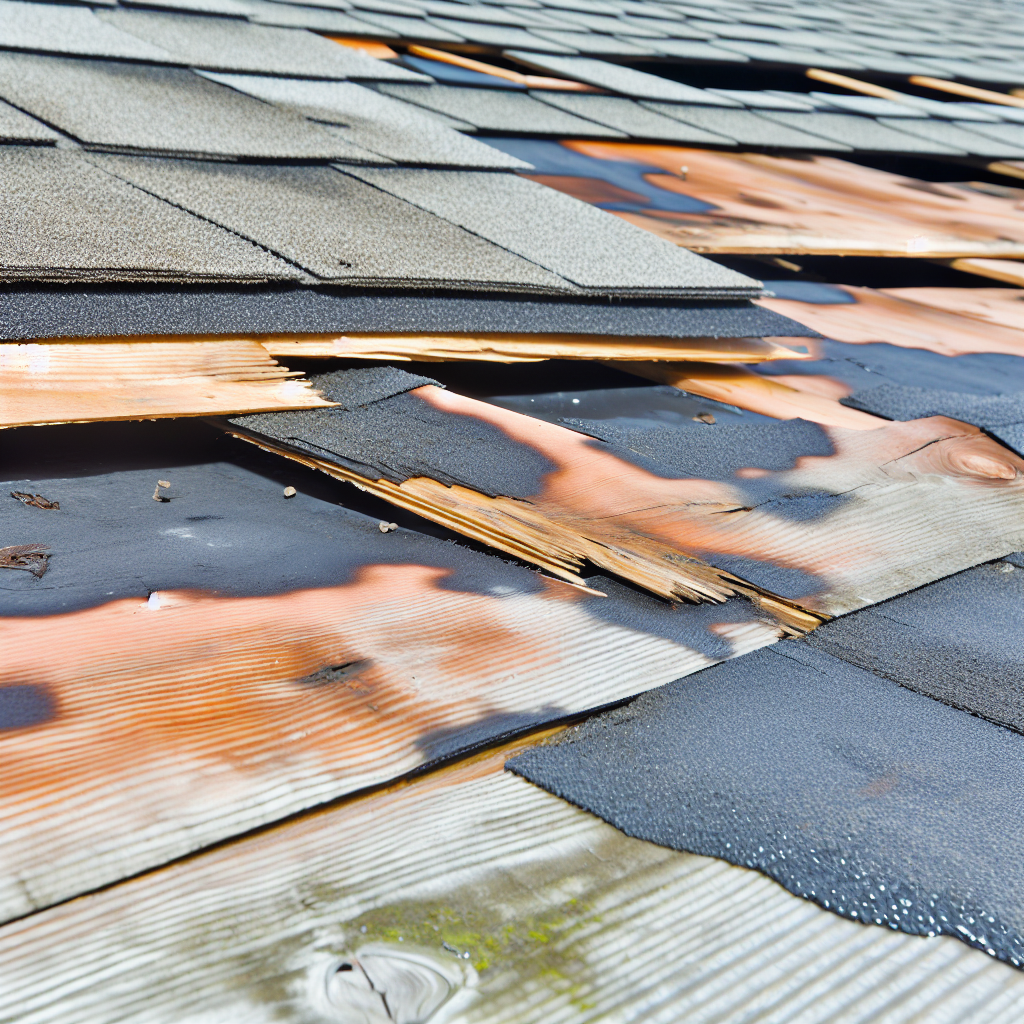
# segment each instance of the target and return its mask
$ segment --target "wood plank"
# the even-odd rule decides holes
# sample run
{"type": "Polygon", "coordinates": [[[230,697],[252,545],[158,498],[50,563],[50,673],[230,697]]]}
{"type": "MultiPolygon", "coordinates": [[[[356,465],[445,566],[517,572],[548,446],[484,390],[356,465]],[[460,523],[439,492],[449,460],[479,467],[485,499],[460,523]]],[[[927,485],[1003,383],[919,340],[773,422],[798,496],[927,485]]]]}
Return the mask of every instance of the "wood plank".
{"type": "Polygon", "coordinates": [[[956,270],[981,276],[1019,286],[1024,285],[1024,263],[1005,259],[963,258],[949,261],[945,264],[956,270]]]}
{"type": "Polygon", "coordinates": [[[935,288],[875,289],[843,285],[837,287],[856,301],[849,303],[820,304],[789,299],[767,298],[756,300],[758,304],[789,317],[835,340],[857,344],[881,342],[908,348],[925,349],[947,356],[986,352],[1024,356],[1024,304],[1020,300],[1024,293],[1008,289],[935,288]]]}
{"type": "Polygon", "coordinates": [[[0,344],[0,427],[54,423],[211,415],[232,412],[314,408],[330,405],[294,373],[281,366],[255,341],[238,339],[210,341],[52,341],[0,344]]]}
{"type": "Polygon", "coordinates": [[[949,80],[936,78],[929,76],[913,75],[908,79],[911,84],[944,92],[982,102],[1007,106],[1024,107],[1024,98],[949,80]]]}
{"type": "Polygon", "coordinates": [[[1016,1024],[1024,1010],[1024,974],[948,937],[921,938],[841,919],[746,869],[637,841],[502,770],[508,747],[391,789],[358,798],[0,929],[0,1020],[23,1024],[236,1024],[444,1020],[453,1024],[582,1024],[593,1021],[800,1021],[804,1024],[853,1024],[871,1019],[893,1024],[1016,1024]],[[386,992],[389,1014],[368,982],[372,976],[386,992]]]}
{"type": "MultiPolygon", "coordinates": [[[[729,468],[717,479],[698,479],[630,449],[428,385],[371,406],[388,421],[391,443],[401,447],[429,430],[434,440],[397,469],[380,472],[367,463],[361,440],[369,426],[330,411],[315,420],[262,418],[235,420],[230,432],[274,452],[353,483],[393,503],[575,581],[584,559],[668,599],[707,601],[742,593],[797,629],[813,628],[815,616],[838,615],[1017,549],[1024,540],[1020,504],[1024,489],[1024,462],[973,427],[940,417],[865,429],[875,419],[822,398],[849,419],[841,426],[827,425],[813,435],[833,455],[807,451],[789,469],[729,468]],[[547,468],[535,479],[481,483],[481,465],[539,465],[547,468]],[[815,496],[810,504],[790,514],[787,496],[815,496]],[[755,479],[770,490],[754,495],[747,481],[755,479]],[[509,498],[512,483],[524,491],[509,498]]],[[[727,428],[712,427],[708,438],[728,437],[727,428]]],[[[671,374],[671,364],[649,364],[660,373],[671,374]]]]}
{"type": "MultiPolygon", "coordinates": [[[[675,243],[698,252],[766,254],[794,253],[928,258],[983,257],[1024,257],[1024,216],[1015,201],[952,185],[924,182],[828,157],[788,158],[749,153],[712,152],[674,146],[611,142],[567,141],[565,147],[594,161],[594,178],[600,178],[602,161],[633,162],[650,169],[643,175],[650,186],[712,204],[712,211],[695,213],[659,210],[654,202],[649,209],[610,211],[630,222],[675,243]]],[[[576,195],[583,179],[545,174],[544,183],[576,195]]],[[[585,193],[577,195],[585,201],[607,201],[585,193]]]]}
{"type": "MultiPolygon", "coordinates": [[[[156,591],[146,600],[124,599],[66,614],[0,619],[0,729],[3,737],[4,784],[0,807],[0,920],[26,914],[359,789],[383,783],[431,762],[510,733],[613,702],[775,640],[783,630],[747,603],[670,609],[620,588],[605,597],[442,542],[432,543],[432,563],[357,564],[348,583],[258,597],[219,597],[192,591],[156,591]]],[[[344,537],[344,523],[334,522],[330,532],[344,537]]]]}

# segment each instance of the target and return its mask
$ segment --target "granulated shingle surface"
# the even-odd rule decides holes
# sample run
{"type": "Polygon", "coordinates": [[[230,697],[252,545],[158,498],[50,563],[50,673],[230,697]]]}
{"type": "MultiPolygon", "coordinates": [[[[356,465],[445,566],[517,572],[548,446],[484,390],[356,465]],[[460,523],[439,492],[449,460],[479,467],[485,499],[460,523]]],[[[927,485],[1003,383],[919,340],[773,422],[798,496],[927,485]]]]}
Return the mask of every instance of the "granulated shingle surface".
{"type": "Polygon", "coordinates": [[[751,294],[760,288],[755,281],[671,244],[585,203],[514,174],[403,169],[352,169],[352,173],[391,193],[462,226],[586,288],[614,291],[674,291],[693,294],[751,294]]]}
{"type": "Polygon", "coordinates": [[[1024,422],[1024,391],[1013,394],[983,395],[892,384],[884,384],[867,390],[859,391],[841,400],[843,404],[895,420],[903,421],[934,416],[945,416],[983,427],[1020,423],[1024,422]]]}
{"type": "Polygon", "coordinates": [[[578,116],[599,122],[634,137],[686,143],[707,143],[719,145],[734,145],[732,140],[664,116],[646,108],[630,99],[623,97],[541,91],[535,91],[530,94],[544,102],[560,108],[578,116]]]}
{"type": "Polygon", "coordinates": [[[631,302],[537,300],[444,295],[423,296],[396,294],[393,288],[384,294],[350,294],[306,288],[248,290],[184,288],[167,289],[8,289],[0,291],[0,339],[121,335],[377,331],[400,332],[493,332],[682,337],[810,336],[813,332],[775,313],[749,303],[653,305],[631,302]]]}
{"type": "Polygon", "coordinates": [[[763,110],[760,116],[798,130],[865,151],[876,151],[938,153],[961,153],[965,151],[934,140],[929,141],[916,134],[908,134],[902,130],[904,119],[888,119],[885,125],[871,118],[852,114],[817,112],[801,113],[763,110]]]}
{"type": "Polygon", "coordinates": [[[747,110],[729,110],[665,103],[644,103],[649,109],[703,129],[726,136],[742,144],[770,147],[781,147],[802,149],[848,151],[849,146],[809,134],[768,119],[766,110],[763,116],[747,110]]]}
{"type": "Polygon", "coordinates": [[[974,130],[974,123],[959,125],[935,119],[919,120],[882,118],[879,122],[883,125],[891,124],[906,134],[915,135],[942,145],[946,145],[970,154],[980,156],[1024,156],[1024,144],[995,140],[982,135],[974,130]]]}
{"type": "MultiPolygon", "coordinates": [[[[533,748],[509,762],[509,768],[632,835],[669,847],[716,857],[763,872],[793,892],[843,916],[916,934],[948,934],[1019,966],[1024,962],[1024,912],[1019,896],[1024,877],[1019,851],[1024,843],[1024,737],[878,677],[798,641],[785,641],[648,693],[624,707],[589,719],[552,745],[533,748]]],[[[964,608],[961,623],[971,620],[971,608],[964,608]]]]}
{"type": "Polygon", "coordinates": [[[0,96],[89,145],[99,148],[186,154],[276,158],[359,159],[380,162],[380,157],[362,150],[288,110],[266,104],[209,81],[187,70],[103,61],[0,52],[0,96]]]}
{"type": "Polygon", "coordinates": [[[0,101],[0,140],[7,142],[54,144],[61,136],[39,121],[6,103],[0,101]]]}
{"type": "Polygon", "coordinates": [[[513,26],[487,25],[475,22],[445,18],[432,17],[431,22],[470,41],[496,47],[524,47],[544,53],[561,54],[576,53],[575,48],[554,40],[538,36],[521,28],[513,26]]]}
{"type": "Polygon", "coordinates": [[[438,123],[412,106],[351,82],[334,82],[281,78],[262,75],[243,75],[204,73],[206,77],[263,100],[293,109],[306,117],[345,126],[331,129],[356,145],[394,160],[425,166],[454,166],[496,169],[525,168],[529,165],[438,123]]]}
{"type": "Polygon", "coordinates": [[[323,279],[355,283],[403,283],[411,286],[468,284],[570,291],[565,281],[479,237],[329,167],[296,167],[234,164],[113,156],[94,156],[101,165],[146,190],[240,234],[302,266],[323,279]]]}
{"type": "Polygon", "coordinates": [[[163,48],[141,40],[101,21],[89,8],[50,3],[33,3],[20,0],[1,0],[0,5],[0,48],[7,49],[165,62],[172,56],[163,48]]]}
{"type": "Polygon", "coordinates": [[[289,280],[300,275],[292,268],[256,246],[149,195],[104,172],[76,153],[39,147],[0,146],[0,206],[5,212],[0,221],[0,277],[6,279],[108,281],[160,279],[289,280]]]}
{"type": "Polygon", "coordinates": [[[482,130],[587,137],[625,138],[625,134],[593,122],[584,120],[535,99],[523,93],[492,89],[481,89],[437,84],[427,87],[411,85],[394,85],[385,83],[379,86],[380,91],[398,99],[431,109],[469,123],[482,130]]]}
{"type": "Polygon", "coordinates": [[[825,624],[805,639],[810,646],[887,679],[1024,734],[1024,573],[1006,561],[980,566],[825,624]]]}
{"type": "Polygon", "coordinates": [[[622,57],[649,56],[655,51],[648,45],[640,45],[639,41],[628,41],[617,37],[581,31],[539,28],[531,29],[533,35],[579,52],[622,57]]]}
{"type": "Polygon", "coordinates": [[[98,16],[110,25],[171,53],[181,62],[190,66],[213,70],[254,72],[286,76],[331,79],[363,78],[397,81],[426,81],[425,77],[403,67],[375,59],[355,49],[338,44],[305,30],[258,25],[238,19],[125,10],[100,12],[98,16]]]}

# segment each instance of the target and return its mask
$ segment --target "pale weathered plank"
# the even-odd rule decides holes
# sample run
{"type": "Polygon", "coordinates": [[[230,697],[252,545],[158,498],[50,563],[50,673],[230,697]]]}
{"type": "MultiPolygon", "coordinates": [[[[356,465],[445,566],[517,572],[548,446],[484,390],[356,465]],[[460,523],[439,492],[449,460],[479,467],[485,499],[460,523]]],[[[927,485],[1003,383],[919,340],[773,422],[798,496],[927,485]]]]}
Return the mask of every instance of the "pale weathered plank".
{"type": "Polygon", "coordinates": [[[740,1020],[810,1024],[912,1024],[1013,1024],[1024,1014],[1024,974],[950,938],[913,937],[839,918],[746,869],[632,840],[606,824],[501,770],[506,749],[296,821],[0,929],[0,1020],[28,1024],[332,1024],[430,1021],[436,1024],[571,1024],[596,1021],[708,1024],[740,1020]],[[366,976],[384,990],[388,1011],[366,976]]]}
{"type": "MultiPolygon", "coordinates": [[[[913,287],[882,289],[883,294],[895,296],[913,302],[978,320],[1001,327],[1011,328],[1024,334],[1024,290],[998,287],[983,288],[913,287]]],[[[1024,345],[1020,345],[1013,353],[1024,355],[1024,345]]]]}
{"type": "Polygon", "coordinates": [[[248,339],[223,340],[131,341],[58,341],[0,343],[0,427],[103,420],[118,420],[324,407],[330,405],[294,373],[279,365],[259,343],[248,339]]]}

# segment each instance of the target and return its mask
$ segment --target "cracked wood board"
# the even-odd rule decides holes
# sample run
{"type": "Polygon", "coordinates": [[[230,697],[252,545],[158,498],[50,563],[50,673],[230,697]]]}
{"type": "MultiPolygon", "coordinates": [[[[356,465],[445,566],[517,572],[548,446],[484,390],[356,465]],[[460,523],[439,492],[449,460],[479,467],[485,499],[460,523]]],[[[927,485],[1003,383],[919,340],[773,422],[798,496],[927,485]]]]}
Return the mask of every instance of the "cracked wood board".
{"type": "MultiPolygon", "coordinates": [[[[1024,462],[972,427],[939,417],[894,425],[830,401],[848,420],[818,429],[814,447],[785,469],[728,467],[715,480],[686,477],[666,463],[558,426],[426,385],[363,408],[386,417],[396,456],[367,454],[359,448],[374,418],[332,426],[336,412],[255,417],[225,425],[235,436],[354,484],[391,502],[577,583],[584,559],[667,599],[715,602],[742,593],[799,631],[812,628],[820,618],[841,614],[1018,549],[1024,537],[1020,508],[1024,490],[1024,462]],[[402,462],[405,439],[429,436],[430,440],[402,462]],[[495,476],[493,466],[531,467],[523,476],[495,476]]],[[[662,380],[672,384],[673,364],[647,364],[662,380]]],[[[732,368],[696,363],[718,373],[732,368]]]]}
{"type": "Polygon", "coordinates": [[[384,564],[359,558],[360,534],[339,520],[330,529],[352,547],[347,583],[262,596],[226,597],[185,590],[154,591],[148,599],[127,598],[63,614],[0,619],[0,636],[6,654],[0,667],[0,727],[3,731],[5,785],[0,810],[0,918],[11,919],[112,883],[245,832],[529,727],[605,705],[774,641],[783,630],[746,603],[672,609],[617,587],[607,597],[425,537],[421,558],[384,564]]]}
{"type": "MultiPolygon", "coordinates": [[[[667,199],[681,195],[713,205],[707,213],[660,210],[652,200],[649,210],[612,209],[615,215],[695,252],[753,254],[788,253],[917,257],[1024,257],[1024,216],[1014,201],[955,186],[925,182],[823,156],[798,159],[748,153],[736,154],[669,146],[611,142],[568,141],[564,147],[594,160],[594,179],[565,176],[561,189],[590,202],[622,202],[623,196],[608,196],[581,189],[580,183],[600,179],[602,161],[633,162],[663,171],[644,173],[647,183],[664,192],[667,199]]],[[[560,187],[558,175],[543,175],[543,184],[560,187]]]]}
{"type": "Polygon", "coordinates": [[[896,1024],[1013,1024],[1024,1011],[1024,976],[948,937],[924,938],[862,926],[793,896],[765,876],[719,861],[640,842],[501,769],[524,743],[496,749],[404,784],[351,800],[0,928],[0,984],[6,994],[0,1020],[29,1024],[171,1024],[279,1022],[329,1024],[360,1006],[366,1021],[429,1019],[457,1024],[576,1024],[594,1021],[685,1020],[693,1024],[752,1018],[806,1024],[857,1024],[868,1017],[896,1024]],[[387,987],[387,980],[411,982],[405,993],[387,987]],[[367,976],[376,979],[388,1002],[369,986],[367,976]],[[382,961],[395,972],[381,984],[382,961]]]}
{"type": "Polygon", "coordinates": [[[260,343],[236,339],[211,341],[36,342],[0,344],[0,428],[39,424],[222,414],[230,412],[313,408],[331,405],[294,374],[278,364],[260,343]]]}

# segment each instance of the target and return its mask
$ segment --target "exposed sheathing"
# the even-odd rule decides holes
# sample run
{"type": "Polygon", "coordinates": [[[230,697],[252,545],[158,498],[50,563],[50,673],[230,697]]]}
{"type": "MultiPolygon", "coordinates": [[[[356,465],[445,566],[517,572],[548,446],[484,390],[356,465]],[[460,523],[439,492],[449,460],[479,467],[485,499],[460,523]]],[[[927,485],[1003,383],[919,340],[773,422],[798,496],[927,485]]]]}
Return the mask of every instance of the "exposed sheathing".
{"type": "Polygon", "coordinates": [[[278,365],[257,341],[103,342],[6,343],[0,344],[0,427],[77,421],[129,419],[318,407],[329,404],[284,367],[278,365]]]}
{"type": "MultiPolygon", "coordinates": [[[[369,795],[9,926],[0,932],[0,980],[22,1024],[77,1024],[103,1017],[134,1024],[211,1015],[224,1024],[243,1024],[257,1011],[289,1024],[332,1021],[347,1009],[338,966],[387,958],[409,978],[449,978],[439,989],[450,999],[439,1012],[473,1024],[523,1024],[540,1019],[558,1024],[661,1016],[701,1023],[769,1015],[816,1024],[851,1024],[869,1013],[892,1024],[913,1024],[925,1006],[932,1024],[1013,1024],[1024,1006],[1024,979],[1011,968],[948,938],[925,939],[873,929],[833,916],[749,870],[637,841],[500,769],[507,748],[468,764],[446,768],[401,788],[369,795]]],[[[406,1010],[409,990],[388,994],[394,1012],[406,1010]]]]}
{"type": "Polygon", "coordinates": [[[1024,738],[794,641],[663,689],[576,727],[561,743],[528,751],[509,763],[515,771],[636,836],[671,847],[714,856],[764,872],[794,892],[842,916],[920,935],[948,934],[1019,967],[1024,956],[1024,919],[1018,902],[1021,784],[1018,766],[1024,753],[1024,738]]]}

